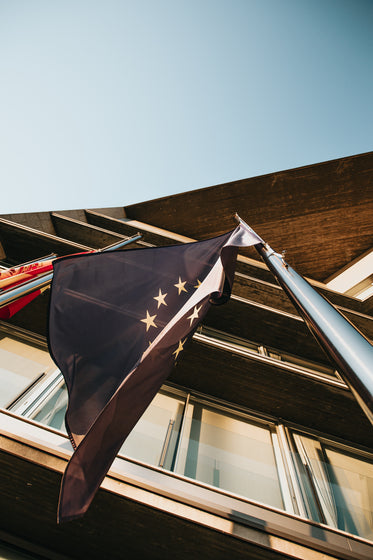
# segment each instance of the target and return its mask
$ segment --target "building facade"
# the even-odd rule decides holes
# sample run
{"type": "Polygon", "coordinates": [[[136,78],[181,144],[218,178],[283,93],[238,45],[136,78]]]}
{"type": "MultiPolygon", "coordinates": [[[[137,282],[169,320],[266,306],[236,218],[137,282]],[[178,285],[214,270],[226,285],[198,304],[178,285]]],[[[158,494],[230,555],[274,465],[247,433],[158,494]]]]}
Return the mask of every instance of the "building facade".
{"type": "MultiPolygon", "coordinates": [[[[48,289],[8,320],[0,321],[0,361],[1,502],[0,549],[3,558],[189,558],[318,559],[368,559],[373,557],[373,428],[334,366],[321,349],[285,294],[252,248],[239,254],[232,297],[227,304],[211,309],[167,381],[124,444],[85,517],[59,526],[55,522],[61,476],[72,452],[63,422],[68,397],[62,376],[49,356],[46,339],[49,293],[48,289]]],[[[363,300],[330,290],[326,282],[373,249],[373,154],[370,153],[195,191],[127,207],[4,215],[0,217],[1,267],[13,266],[52,254],[58,256],[107,247],[139,232],[142,236],[131,247],[162,246],[210,237],[235,228],[233,216],[236,211],[277,251],[287,250],[287,261],[369,339],[373,339],[373,297],[363,300]]]]}

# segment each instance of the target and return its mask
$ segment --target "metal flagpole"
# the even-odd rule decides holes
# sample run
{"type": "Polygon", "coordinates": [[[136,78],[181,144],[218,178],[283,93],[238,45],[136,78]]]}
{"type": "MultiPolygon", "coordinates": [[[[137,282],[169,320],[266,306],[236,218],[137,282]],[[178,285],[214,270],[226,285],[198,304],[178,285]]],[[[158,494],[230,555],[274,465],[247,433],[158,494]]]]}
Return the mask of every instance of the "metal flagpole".
{"type": "MultiPolygon", "coordinates": [[[[301,276],[287,264],[282,256],[274,251],[264,241],[254,246],[302,317],[322,347],[335,364],[339,373],[354,395],[357,401],[373,425],[373,346],[357,329],[301,276]]],[[[236,215],[242,225],[252,231],[250,227],[236,215]]]]}
{"type": "Polygon", "coordinates": [[[97,250],[97,252],[102,252],[113,251],[121,248],[129,244],[137,241],[142,238],[142,234],[138,233],[123,241],[113,243],[101,249],[97,250]]]}
{"type": "Polygon", "coordinates": [[[37,263],[42,262],[43,262],[54,259],[57,257],[57,253],[50,253],[50,254],[43,257],[38,258],[30,260],[20,264],[15,265],[11,267],[7,267],[1,268],[0,273],[2,272],[6,272],[10,268],[18,268],[23,267],[37,263]]]}
{"type": "MultiPolygon", "coordinates": [[[[2,293],[0,293],[0,308],[4,307],[15,301],[21,297],[25,296],[39,289],[42,289],[49,286],[53,277],[53,272],[47,272],[49,273],[42,274],[31,280],[26,281],[13,288],[10,288],[2,293]]],[[[143,237],[138,232],[137,234],[123,241],[118,242],[99,250],[99,252],[113,251],[129,244],[137,241],[143,237]]]]}

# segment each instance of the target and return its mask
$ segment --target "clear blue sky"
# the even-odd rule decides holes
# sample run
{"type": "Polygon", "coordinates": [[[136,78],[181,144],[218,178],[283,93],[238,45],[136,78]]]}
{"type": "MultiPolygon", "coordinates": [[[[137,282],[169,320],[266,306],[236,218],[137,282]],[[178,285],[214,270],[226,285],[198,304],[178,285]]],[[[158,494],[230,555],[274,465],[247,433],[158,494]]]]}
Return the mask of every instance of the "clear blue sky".
{"type": "Polygon", "coordinates": [[[0,173],[1,195],[0,213],[125,205],[174,193],[373,150],[373,0],[365,0],[39,0],[0,0],[0,173]]]}

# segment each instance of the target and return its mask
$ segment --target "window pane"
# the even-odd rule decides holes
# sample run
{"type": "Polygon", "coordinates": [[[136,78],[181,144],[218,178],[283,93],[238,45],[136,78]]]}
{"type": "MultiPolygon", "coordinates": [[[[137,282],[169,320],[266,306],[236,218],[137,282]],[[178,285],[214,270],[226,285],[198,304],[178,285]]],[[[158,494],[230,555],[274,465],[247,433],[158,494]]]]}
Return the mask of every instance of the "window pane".
{"type": "MultiPolygon", "coordinates": [[[[138,460],[157,466],[162,466],[167,469],[171,469],[179,432],[184,405],[184,400],[164,391],[157,394],[124,443],[119,453],[138,460]]],[[[64,421],[68,398],[66,386],[63,381],[32,415],[33,419],[56,429],[66,432],[64,421]]]]}
{"type": "Polygon", "coordinates": [[[368,539],[373,540],[373,467],[372,462],[358,457],[343,453],[337,450],[325,447],[325,452],[327,460],[327,468],[329,473],[333,495],[336,503],[337,513],[338,528],[357,534],[368,539]]]}
{"type": "Polygon", "coordinates": [[[311,511],[319,510],[318,518],[322,521],[337,528],[373,540],[373,468],[372,461],[356,454],[347,452],[324,444],[315,438],[294,434],[294,438],[304,471],[303,479],[308,487],[307,496],[311,511]]]}
{"type": "Polygon", "coordinates": [[[33,412],[32,418],[37,421],[66,433],[64,419],[68,401],[68,395],[65,383],[62,381],[61,383],[34,413],[33,412]]]}
{"type": "Polygon", "coordinates": [[[194,402],[188,408],[185,427],[176,472],[212,485],[244,496],[257,501],[283,509],[283,504],[271,438],[269,429],[245,420],[238,416],[194,402]]]}
{"type": "Polygon", "coordinates": [[[179,433],[181,420],[184,407],[184,400],[162,391],[156,395],[151,404],[136,425],[124,443],[120,451],[121,454],[158,466],[162,466],[168,470],[172,470],[172,464],[179,433]]]}
{"type": "Polygon", "coordinates": [[[3,335],[0,341],[0,382],[1,386],[0,397],[0,406],[4,407],[8,406],[46,371],[53,363],[48,352],[28,342],[26,343],[16,337],[8,336],[3,335]]]}

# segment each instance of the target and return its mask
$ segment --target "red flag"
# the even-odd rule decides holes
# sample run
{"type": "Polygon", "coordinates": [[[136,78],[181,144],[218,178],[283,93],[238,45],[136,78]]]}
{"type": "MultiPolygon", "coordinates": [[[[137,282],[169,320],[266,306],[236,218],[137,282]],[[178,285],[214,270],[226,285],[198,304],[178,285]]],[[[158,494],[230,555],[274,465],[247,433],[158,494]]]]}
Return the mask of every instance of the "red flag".
{"type": "Polygon", "coordinates": [[[0,309],[0,319],[6,320],[10,318],[33,300],[47,289],[50,287],[46,285],[44,288],[38,289],[26,295],[21,297],[14,301],[1,308],[0,309]]]}
{"type": "MultiPolygon", "coordinates": [[[[24,284],[27,289],[27,283],[37,277],[53,270],[53,262],[56,258],[46,259],[15,267],[0,272],[0,292],[7,292],[16,287],[24,284]]],[[[17,299],[7,304],[0,308],[0,319],[8,319],[46,290],[50,286],[43,287],[25,295],[19,294],[17,299]]],[[[115,243],[101,250],[108,251],[114,250],[137,240],[142,235],[138,234],[126,240],[115,243]]],[[[75,253],[75,255],[87,254],[96,251],[93,250],[80,253],[75,253]]]]}
{"type": "Polygon", "coordinates": [[[32,279],[39,275],[53,270],[53,259],[47,259],[49,260],[35,262],[29,264],[11,268],[0,272],[0,290],[8,290],[24,282],[32,279]]]}
{"type": "MultiPolygon", "coordinates": [[[[0,293],[6,293],[19,286],[24,284],[27,289],[27,283],[37,277],[53,271],[53,262],[56,258],[34,262],[29,264],[11,268],[0,272],[0,293]]],[[[50,287],[45,285],[42,289],[37,288],[32,292],[25,295],[20,294],[17,299],[7,304],[0,308],[0,319],[6,320],[10,318],[47,289],[50,287]]],[[[86,253],[78,253],[79,255],[86,253]]]]}
{"type": "MultiPolygon", "coordinates": [[[[40,275],[53,271],[53,259],[49,259],[47,260],[34,262],[29,264],[11,268],[0,272],[0,291],[5,293],[20,285],[24,284],[40,275]]],[[[44,291],[47,287],[41,289],[37,289],[32,292],[25,295],[20,295],[16,300],[11,302],[0,308],[0,319],[5,320],[10,318],[33,300],[44,291]]]]}

